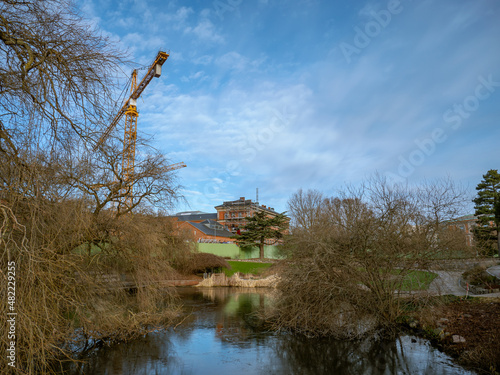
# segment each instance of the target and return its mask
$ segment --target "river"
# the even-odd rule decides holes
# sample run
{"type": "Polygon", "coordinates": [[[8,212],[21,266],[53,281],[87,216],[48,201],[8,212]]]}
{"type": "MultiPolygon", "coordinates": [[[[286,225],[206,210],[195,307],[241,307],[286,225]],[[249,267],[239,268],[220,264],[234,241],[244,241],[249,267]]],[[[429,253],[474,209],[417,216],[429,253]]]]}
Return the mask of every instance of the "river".
{"type": "Polygon", "coordinates": [[[184,302],[185,318],[181,324],[167,330],[155,332],[135,341],[102,348],[87,358],[88,362],[79,369],[71,369],[70,374],[121,375],[136,375],[171,374],[189,375],[202,374],[207,375],[242,374],[309,374],[313,375],[322,374],[417,374],[462,375],[475,374],[454,364],[448,356],[433,348],[425,340],[404,335],[395,340],[375,343],[371,338],[358,342],[338,341],[327,339],[310,339],[297,335],[267,331],[258,328],[258,321],[253,312],[266,307],[272,301],[267,290],[261,289],[227,288],[177,288],[184,302]]]}

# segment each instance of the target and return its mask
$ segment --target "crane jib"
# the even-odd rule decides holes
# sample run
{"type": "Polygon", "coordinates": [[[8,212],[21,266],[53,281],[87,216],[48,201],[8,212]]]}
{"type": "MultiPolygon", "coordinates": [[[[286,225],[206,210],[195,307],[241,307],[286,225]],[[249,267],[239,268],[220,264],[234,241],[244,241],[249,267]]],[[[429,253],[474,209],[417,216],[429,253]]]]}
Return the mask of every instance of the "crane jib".
{"type": "Polygon", "coordinates": [[[159,77],[161,74],[161,67],[167,59],[169,55],[163,52],[159,52],[159,53],[155,61],[148,70],[148,71],[144,77],[138,85],[136,89],[129,97],[137,100],[142,93],[144,89],[149,83],[153,77],[159,77]]]}
{"type": "Polygon", "coordinates": [[[130,104],[131,99],[137,100],[143,92],[145,88],[154,77],[161,77],[161,68],[164,62],[168,59],[169,55],[165,52],[160,51],[157,56],[155,60],[148,70],[148,71],[136,88],[113,119],[110,124],[107,128],[94,148],[95,151],[104,141],[109,135],[116,125],[120,120],[123,116],[127,110],[130,104]]]}

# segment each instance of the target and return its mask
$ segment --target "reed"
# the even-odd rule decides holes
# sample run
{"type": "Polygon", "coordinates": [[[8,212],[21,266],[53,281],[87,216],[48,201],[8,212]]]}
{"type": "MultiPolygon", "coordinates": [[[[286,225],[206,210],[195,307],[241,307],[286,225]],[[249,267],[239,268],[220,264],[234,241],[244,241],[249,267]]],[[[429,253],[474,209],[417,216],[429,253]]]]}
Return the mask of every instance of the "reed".
{"type": "Polygon", "coordinates": [[[229,277],[222,273],[214,274],[200,282],[196,287],[235,287],[258,288],[262,287],[267,288],[275,288],[279,282],[279,278],[275,275],[271,275],[265,278],[243,278],[240,273],[236,273],[229,277]]]}

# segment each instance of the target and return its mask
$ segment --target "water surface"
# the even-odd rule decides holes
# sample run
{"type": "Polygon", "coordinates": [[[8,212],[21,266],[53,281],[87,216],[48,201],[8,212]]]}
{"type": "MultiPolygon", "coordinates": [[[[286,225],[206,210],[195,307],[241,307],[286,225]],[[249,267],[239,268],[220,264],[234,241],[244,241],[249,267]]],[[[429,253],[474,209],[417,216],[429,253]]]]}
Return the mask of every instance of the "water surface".
{"type": "Polygon", "coordinates": [[[175,328],[153,333],[135,341],[101,349],[92,355],[86,365],[74,373],[107,375],[198,374],[298,374],[356,374],[416,374],[463,375],[474,374],[454,364],[450,358],[432,347],[424,340],[406,335],[392,341],[374,342],[373,338],[358,342],[339,341],[324,339],[309,339],[296,335],[266,331],[259,327],[259,322],[253,312],[267,307],[272,301],[267,290],[236,288],[179,288],[185,307],[185,320],[175,328]]]}

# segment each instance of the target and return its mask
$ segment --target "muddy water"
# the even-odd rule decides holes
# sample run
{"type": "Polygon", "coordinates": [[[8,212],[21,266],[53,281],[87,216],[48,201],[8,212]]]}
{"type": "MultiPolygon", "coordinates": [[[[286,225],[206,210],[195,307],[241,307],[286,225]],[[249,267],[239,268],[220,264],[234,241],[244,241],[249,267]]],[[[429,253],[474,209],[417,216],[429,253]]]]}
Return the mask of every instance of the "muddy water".
{"type": "Polygon", "coordinates": [[[252,312],[267,307],[271,300],[267,291],[254,289],[220,288],[201,289],[195,288],[179,288],[185,305],[186,317],[182,324],[163,332],[156,332],[136,341],[101,349],[90,358],[88,363],[78,370],[74,369],[71,373],[112,375],[119,374],[180,374],[184,375],[199,374],[340,374],[441,374],[473,374],[453,364],[447,356],[434,349],[424,340],[407,336],[403,336],[393,341],[373,343],[372,339],[354,343],[330,340],[309,339],[295,335],[265,331],[258,328],[259,324],[252,312]]]}

